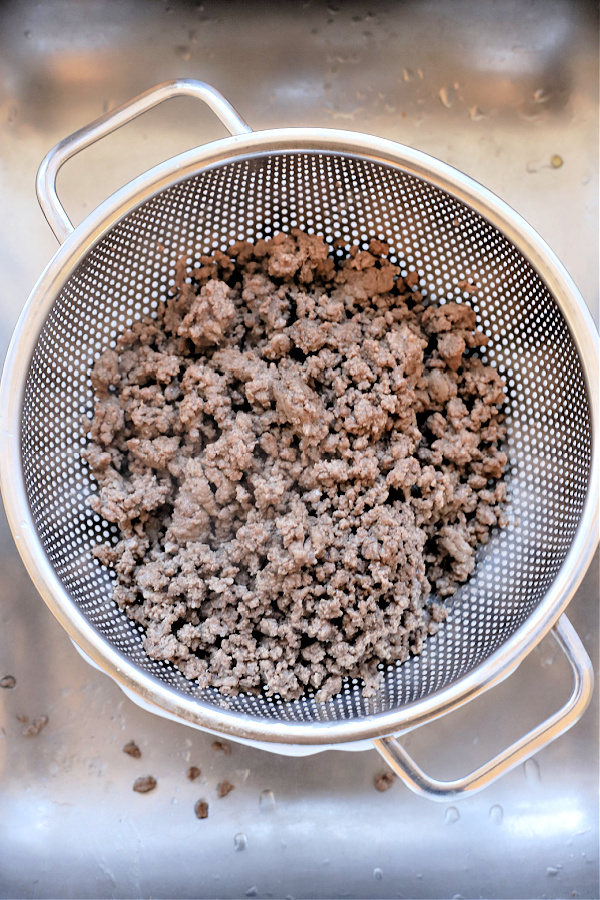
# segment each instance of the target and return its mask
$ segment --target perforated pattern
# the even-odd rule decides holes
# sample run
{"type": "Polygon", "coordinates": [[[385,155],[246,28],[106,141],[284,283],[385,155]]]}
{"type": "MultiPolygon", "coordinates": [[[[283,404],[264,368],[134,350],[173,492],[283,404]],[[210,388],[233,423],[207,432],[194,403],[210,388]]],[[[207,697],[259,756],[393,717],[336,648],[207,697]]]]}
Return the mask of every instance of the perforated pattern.
{"type": "Polygon", "coordinates": [[[23,456],[29,502],[46,551],[70,596],[109,643],[122,650],[138,665],[182,693],[200,696],[199,690],[169,665],[147,659],[137,629],[111,602],[111,576],[91,558],[90,550],[100,539],[116,540],[116,532],[88,508],[85,500],[95,488],[79,455],[83,444],[79,419],[93,408],[88,372],[92,362],[128,324],[149,314],[168,288],[176,261],[184,251],[197,263],[200,255],[244,237],[253,240],[295,227],[361,243],[375,236],[388,240],[403,271],[417,269],[430,297],[463,299],[456,283],[466,276],[481,285],[478,293],[467,298],[477,311],[479,325],[492,338],[484,360],[499,369],[508,383],[509,527],[494,535],[490,544],[481,550],[475,576],[450,600],[451,616],[417,659],[387,669],[384,687],[369,701],[361,697],[360,684],[348,682],[339,696],[322,706],[307,698],[294,702],[244,696],[226,701],[212,690],[200,695],[213,704],[248,713],[288,720],[344,719],[397,708],[452,683],[486,659],[524,623],[549,588],[571,545],[585,499],[590,461],[590,428],[588,402],[577,351],[559,309],[540,278],[512,244],[479,215],[434,186],[389,166],[335,154],[287,153],[226,164],[178,183],[130,213],[88,254],[56,300],[39,340],[27,382],[23,420],[23,456]]]}

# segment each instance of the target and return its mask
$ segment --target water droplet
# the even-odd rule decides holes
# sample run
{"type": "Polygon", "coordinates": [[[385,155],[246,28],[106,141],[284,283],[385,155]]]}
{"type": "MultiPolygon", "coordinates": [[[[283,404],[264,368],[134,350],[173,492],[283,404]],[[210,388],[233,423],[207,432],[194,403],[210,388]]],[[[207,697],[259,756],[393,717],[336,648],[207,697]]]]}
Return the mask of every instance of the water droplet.
{"type": "Polygon", "coordinates": [[[378,881],[382,881],[383,879],[383,872],[381,868],[376,867],[373,872],[374,878],[378,881]]]}
{"type": "Polygon", "coordinates": [[[456,807],[451,806],[446,810],[445,817],[445,824],[453,824],[460,819],[460,814],[456,807]]]}
{"type": "Polygon", "coordinates": [[[536,103],[543,103],[548,101],[551,95],[551,94],[544,89],[540,88],[533,93],[533,98],[536,103]]]}
{"type": "Polygon", "coordinates": [[[409,82],[413,80],[414,76],[414,74],[411,69],[407,68],[403,68],[402,71],[402,75],[403,79],[405,82],[409,82]]]}
{"type": "Polygon", "coordinates": [[[455,894],[454,896],[453,894],[452,900],[464,900],[463,896],[460,894],[455,894]]]}
{"type": "Polygon", "coordinates": [[[261,812],[272,812],[275,808],[275,797],[273,791],[269,790],[265,790],[261,792],[259,799],[259,807],[261,812]]]}
{"type": "Polygon", "coordinates": [[[524,770],[527,781],[531,784],[541,784],[541,773],[539,763],[533,757],[524,762],[524,770]]]}
{"type": "Polygon", "coordinates": [[[237,833],[234,837],[234,849],[239,852],[244,851],[247,847],[247,836],[243,833],[237,833]]]}
{"type": "Polygon", "coordinates": [[[476,105],[469,108],[470,119],[473,121],[478,121],[482,119],[487,118],[487,114],[483,111],[476,105]]]}
{"type": "Polygon", "coordinates": [[[503,819],[503,808],[499,805],[496,804],[491,807],[489,811],[489,815],[492,822],[496,824],[500,824],[503,819]]]}
{"type": "Polygon", "coordinates": [[[533,174],[539,172],[542,167],[542,164],[540,160],[531,160],[526,163],[526,170],[528,174],[533,174]]]}
{"type": "Polygon", "coordinates": [[[552,877],[558,875],[561,868],[561,866],[548,866],[546,870],[547,876],[552,877]]]}
{"type": "Polygon", "coordinates": [[[523,120],[530,123],[535,124],[542,121],[541,117],[539,113],[533,113],[521,110],[518,110],[517,115],[523,120]]]}
{"type": "Polygon", "coordinates": [[[455,96],[455,92],[454,88],[446,88],[444,85],[439,91],[439,97],[442,103],[445,108],[450,109],[453,105],[455,96]]]}
{"type": "Polygon", "coordinates": [[[176,53],[185,61],[189,61],[191,57],[191,52],[189,47],[185,45],[179,45],[174,48],[176,53]]]}
{"type": "Polygon", "coordinates": [[[258,890],[256,886],[252,886],[245,892],[245,896],[248,897],[253,897],[257,896],[258,892],[258,890]]]}

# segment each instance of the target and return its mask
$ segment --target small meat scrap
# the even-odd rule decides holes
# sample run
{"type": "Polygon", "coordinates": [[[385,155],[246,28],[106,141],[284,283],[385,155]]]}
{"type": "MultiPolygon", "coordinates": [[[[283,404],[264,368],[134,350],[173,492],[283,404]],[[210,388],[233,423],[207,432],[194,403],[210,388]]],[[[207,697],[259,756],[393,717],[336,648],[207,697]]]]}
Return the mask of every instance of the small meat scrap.
{"type": "Polygon", "coordinates": [[[220,798],[227,796],[230,792],[234,790],[235,786],[228,781],[224,780],[217,785],[217,796],[220,798]]]}
{"type": "Polygon", "coordinates": [[[26,715],[18,718],[26,727],[22,730],[22,734],[26,737],[30,737],[37,736],[48,723],[49,719],[47,715],[43,715],[36,718],[31,723],[26,715]]]}
{"type": "MultiPolygon", "coordinates": [[[[91,509],[118,528],[119,541],[94,548],[94,560],[114,573],[114,602],[143,632],[143,647],[151,659],[168,662],[201,688],[212,687],[225,697],[263,693],[289,701],[307,694],[324,703],[341,691],[346,678],[361,679],[365,698],[378,692],[384,667],[417,656],[448,615],[445,601],[473,573],[477,549],[506,524],[504,382],[497,369],[484,363],[482,350],[490,339],[478,329],[476,306],[449,298],[433,303],[419,284],[419,273],[392,263],[389,244],[376,237],[360,246],[340,240],[333,245],[297,229],[255,242],[237,241],[228,250],[177,261],[172,289],[151,317],[134,323],[96,361],[89,375],[96,396],[93,417],[82,421],[88,444],[82,454],[99,487],[89,500],[91,509]]],[[[475,286],[465,277],[458,286],[470,294],[475,286]]],[[[212,747],[228,754],[228,745],[215,740],[212,747]]]]}
{"type": "Polygon", "coordinates": [[[208,817],[209,807],[208,803],[203,800],[198,800],[194,807],[195,814],[198,819],[205,819],[208,817]]]}
{"type": "Polygon", "coordinates": [[[212,742],[211,746],[213,750],[222,752],[227,756],[231,755],[231,746],[226,742],[218,740],[212,742]]]}
{"type": "Polygon", "coordinates": [[[465,279],[457,282],[457,286],[463,291],[469,293],[476,293],[479,289],[469,281],[465,279]]]}
{"type": "Polygon", "coordinates": [[[141,751],[137,744],[132,740],[126,744],[122,747],[123,752],[132,757],[137,759],[142,757],[141,751]]]}
{"type": "Polygon", "coordinates": [[[395,773],[390,771],[378,774],[374,777],[374,785],[377,791],[384,792],[388,790],[393,784],[396,778],[395,773]]]}
{"type": "Polygon", "coordinates": [[[133,790],[139,793],[146,793],[155,789],[157,785],[157,780],[152,776],[148,775],[139,777],[134,781],[133,790]]]}
{"type": "Polygon", "coordinates": [[[194,766],[190,766],[188,769],[186,774],[188,779],[192,781],[196,780],[201,775],[201,771],[198,767],[194,766]]]}
{"type": "Polygon", "coordinates": [[[7,689],[13,689],[16,685],[16,678],[11,675],[7,675],[0,678],[0,688],[7,689]]]}

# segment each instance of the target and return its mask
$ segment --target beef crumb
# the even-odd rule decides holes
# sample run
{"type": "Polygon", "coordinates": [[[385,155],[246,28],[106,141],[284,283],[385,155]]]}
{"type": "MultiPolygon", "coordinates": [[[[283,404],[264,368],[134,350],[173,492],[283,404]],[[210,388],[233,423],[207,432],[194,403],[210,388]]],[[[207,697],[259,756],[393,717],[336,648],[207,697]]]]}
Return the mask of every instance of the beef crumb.
{"type": "Polygon", "coordinates": [[[231,755],[231,746],[226,742],[217,740],[212,743],[211,747],[213,750],[222,752],[227,756],[231,755]]]}
{"type": "Polygon", "coordinates": [[[187,777],[190,781],[194,781],[201,775],[201,771],[198,767],[194,766],[190,766],[187,771],[187,777]]]}
{"type": "Polygon", "coordinates": [[[21,722],[27,726],[22,731],[23,736],[28,737],[37,736],[48,723],[49,719],[47,715],[44,715],[37,717],[30,723],[28,716],[22,716],[18,717],[21,722]]]}
{"type": "Polygon", "coordinates": [[[157,780],[153,776],[147,775],[149,776],[140,776],[134,781],[133,790],[140,793],[146,793],[155,789],[157,785],[157,780]]]}
{"type": "Polygon", "coordinates": [[[132,740],[126,744],[122,747],[123,752],[132,757],[137,759],[142,757],[141,751],[137,744],[132,740]]]}
{"type": "Polygon", "coordinates": [[[489,338],[476,328],[476,311],[466,302],[430,303],[414,269],[403,276],[382,240],[345,248],[340,259],[321,237],[294,230],[254,244],[243,241],[195,261],[178,260],[172,294],[159,304],[155,317],[135,322],[96,360],[90,375],[95,394],[94,416],[83,423],[89,440],[83,454],[99,487],[89,501],[92,509],[119,529],[119,542],[95,547],[96,560],[115,574],[114,602],[144,631],[143,646],[152,659],[169,662],[202,688],[212,686],[225,696],[261,692],[292,701],[308,691],[323,703],[339,692],[345,678],[361,679],[366,698],[378,691],[383,666],[417,655],[448,614],[444,601],[473,573],[477,548],[488,541],[494,529],[505,526],[504,382],[496,369],[483,363],[479,352],[489,338]]]}
{"type": "Polygon", "coordinates": [[[396,778],[396,774],[390,771],[382,773],[376,775],[374,779],[374,785],[377,791],[384,792],[388,790],[393,784],[396,778]]]}
{"type": "Polygon", "coordinates": [[[203,800],[199,800],[194,806],[194,810],[195,814],[198,819],[207,819],[208,815],[209,806],[207,802],[203,800]]]}
{"type": "Polygon", "coordinates": [[[235,786],[228,781],[224,780],[217,785],[217,795],[220,799],[226,796],[235,789],[235,786]]]}

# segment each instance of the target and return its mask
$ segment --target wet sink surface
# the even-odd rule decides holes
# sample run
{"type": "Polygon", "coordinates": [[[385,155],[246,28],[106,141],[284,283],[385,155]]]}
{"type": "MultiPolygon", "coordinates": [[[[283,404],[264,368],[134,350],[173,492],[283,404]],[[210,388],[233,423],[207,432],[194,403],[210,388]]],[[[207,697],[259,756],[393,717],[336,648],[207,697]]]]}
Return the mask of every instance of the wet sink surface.
{"type": "MultiPolygon", "coordinates": [[[[377,753],[328,752],[296,760],[231,743],[225,749],[213,746],[213,737],[151,715],[132,704],[108,678],[85,665],[25,574],[4,518],[0,521],[0,677],[12,676],[0,696],[0,897],[239,897],[472,898],[598,897],[598,691],[586,715],[570,732],[482,793],[448,805],[417,798],[397,781],[385,792],[376,791],[373,779],[386,768],[377,753]],[[133,792],[134,779],[149,774],[158,782],[150,793],[133,792]],[[208,818],[198,820],[193,809],[199,799],[208,802],[208,818]],[[138,759],[122,751],[132,739],[142,752],[138,759]],[[217,786],[227,779],[235,789],[221,798],[217,786]],[[201,770],[193,782],[186,773],[191,765],[201,770]]],[[[158,82],[175,77],[197,77],[216,86],[256,130],[286,125],[334,126],[371,133],[413,145],[465,171],[511,204],[541,233],[568,268],[598,320],[598,179],[597,16],[595,5],[575,2],[383,3],[73,3],[4,3],[0,12],[0,346],[3,357],[19,311],[57,245],[35,201],[34,180],[38,164],[52,144],[113,106],[158,82]]],[[[569,668],[548,636],[506,683],[454,714],[404,739],[420,764],[438,777],[453,778],[474,767],[556,709],[570,692],[569,668]]],[[[152,165],[189,147],[225,135],[207,110],[187,98],[160,107],[66,165],[57,187],[76,224],[112,191],[152,165]]],[[[569,616],[596,665],[598,658],[598,565],[595,561],[569,608],[569,616]]]]}

